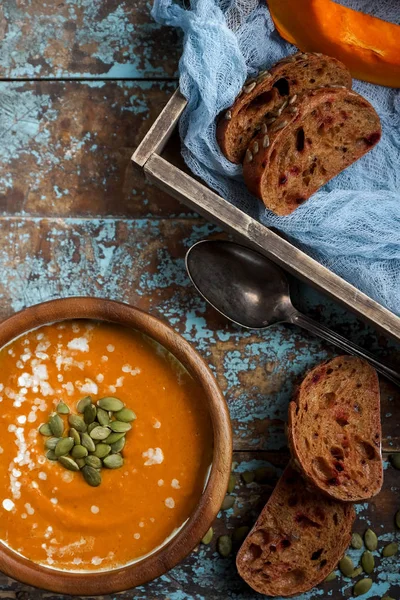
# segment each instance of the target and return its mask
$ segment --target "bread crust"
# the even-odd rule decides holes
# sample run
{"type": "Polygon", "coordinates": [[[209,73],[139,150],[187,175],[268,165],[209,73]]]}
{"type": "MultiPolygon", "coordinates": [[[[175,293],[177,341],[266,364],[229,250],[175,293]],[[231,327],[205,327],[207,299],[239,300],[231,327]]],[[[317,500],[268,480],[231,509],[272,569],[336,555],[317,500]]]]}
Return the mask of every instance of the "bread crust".
{"type": "Polygon", "coordinates": [[[247,146],[265,120],[265,115],[269,112],[279,110],[283,103],[294,95],[326,85],[341,85],[350,89],[352,85],[352,79],[349,71],[341,62],[334,58],[319,54],[299,52],[291,56],[286,57],[277,63],[268,71],[261,71],[256,78],[248,80],[243,87],[242,92],[231,107],[221,115],[217,128],[217,140],[223,153],[230,161],[238,164],[242,162],[247,146]]]}
{"type": "Polygon", "coordinates": [[[240,549],[236,561],[239,574],[253,589],[262,594],[270,596],[294,596],[307,591],[321,582],[336,566],[350,542],[355,513],[352,505],[327,498],[314,488],[307,489],[306,483],[290,463],[278,483],[270,498],[240,549]]]}
{"type": "Polygon", "coordinates": [[[243,166],[243,174],[248,189],[255,195],[262,200],[266,207],[279,215],[288,215],[326,183],[373,148],[381,139],[381,125],[378,115],[370,103],[358,94],[345,88],[324,88],[299,95],[293,103],[286,107],[268,128],[254,138],[247,151],[243,166]]]}
{"type": "Polygon", "coordinates": [[[328,496],[344,502],[356,502],[365,500],[374,496],[380,491],[383,481],[383,470],[381,452],[380,394],[377,373],[366,361],[350,356],[339,356],[316,367],[307,374],[290,404],[289,409],[288,438],[290,447],[295,463],[307,481],[328,496]]]}

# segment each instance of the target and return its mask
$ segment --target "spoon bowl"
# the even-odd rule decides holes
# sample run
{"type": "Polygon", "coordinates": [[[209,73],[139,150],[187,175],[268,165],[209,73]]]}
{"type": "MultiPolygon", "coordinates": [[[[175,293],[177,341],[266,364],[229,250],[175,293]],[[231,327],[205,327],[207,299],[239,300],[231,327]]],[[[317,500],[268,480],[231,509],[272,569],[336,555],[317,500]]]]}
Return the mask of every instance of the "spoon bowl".
{"type": "Polygon", "coordinates": [[[283,271],[272,262],[267,260],[260,254],[240,245],[220,240],[210,241],[201,241],[192,246],[186,257],[186,266],[192,282],[201,295],[219,312],[230,320],[243,327],[250,329],[258,329],[267,327],[275,323],[286,320],[288,310],[291,306],[288,281],[283,271]]]}
{"type": "Polygon", "coordinates": [[[291,302],[289,284],[283,271],[270,260],[261,254],[238,244],[223,240],[200,241],[190,248],[186,256],[186,266],[190,279],[203,298],[225,317],[237,324],[248,329],[262,329],[277,323],[285,322],[297,325],[333,344],[350,354],[356,355],[367,360],[381,373],[400,386],[400,374],[390,367],[382,363],[371,354],[328,328],[297,311],[291,302]]]}

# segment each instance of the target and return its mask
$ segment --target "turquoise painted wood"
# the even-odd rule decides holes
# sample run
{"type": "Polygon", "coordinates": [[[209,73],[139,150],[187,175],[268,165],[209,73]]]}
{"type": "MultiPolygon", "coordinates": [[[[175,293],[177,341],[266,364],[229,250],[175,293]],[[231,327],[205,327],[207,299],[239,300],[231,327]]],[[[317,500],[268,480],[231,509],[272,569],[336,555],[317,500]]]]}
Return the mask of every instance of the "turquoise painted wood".
{"type": "MultiPolygon", "coordinates": [[[[173,32],[158,29],[151,21],[148,2],[68,0],[56,6],[42,2],[5,0],[0,7],[0,76],[30,81],[0,81],[0,319],[27,306],[52,298],[83,294],[108,297],[134,304],[164,319],[197,348],[212,368],[228,402],[234,434],[235,506],[227,511],[221,511],[215,523],[215,536],[209,546],[200,545],[181,565],[159,579],[136,590],[103,598],[193,600],[255,600],[261,596],[251,591],[236,574],[234,555],[222,559],[216,552],[216,538],[242,524],[253,524],[288,459],[284,430],[288,401],[297,382],[311,366],[336,354],[335,349],[291,326],[278,325],[262,332],[245,331],[227,322],[204,303],[191,285],[184,268],[185,251],[196,241],[225,234],[145,182],[141,174],[131,170],[130,155],[174,89],[179,46],[173,32]],[[239,474],[262,466],[273,466],[273,476],[246,486],[239,474]],[[120,81],[127,76],[136,81],[120,81]],[[70,81],[83,76],[85,81],[70,81]]],[[[295,303],[302,310],[400,367],[400,349],[326,298],[291,279],[295,303]]],[[[400,536],[394,525],[394,513],[400,508],[399,475],[388,462],[385,454],[385,488],[375,500],[357,507],[356,530],[362,533],[369,525],[378,533],[380,546],[400,536]]],[[[400,393],[390,384],[381,380],[384,449],[400,448],[400,393]]],[[[382,560],[377,552],[373,588],[363,599],[377,599],[387,594],[400,599],[398,557],[382,560]]],[[[41,600],[61,597],[22,585],[0,574],[0,599],[41,600]]],[[[337,600],[351,597],[352,582],[339,576],[335,582],[322,585],[296,600],[337,600]]],[[[360,553],[351,551],[356,562],[360,553]]]]}

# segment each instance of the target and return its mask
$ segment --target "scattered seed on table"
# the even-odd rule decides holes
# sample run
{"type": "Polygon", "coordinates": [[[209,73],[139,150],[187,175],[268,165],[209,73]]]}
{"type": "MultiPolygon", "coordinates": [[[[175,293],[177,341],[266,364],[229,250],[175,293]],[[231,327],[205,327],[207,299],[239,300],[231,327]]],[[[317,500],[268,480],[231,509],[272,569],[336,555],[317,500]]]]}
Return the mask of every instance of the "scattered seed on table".
{"type": "Polygon", "coordinates": [[[243,481],[245,484],[249,484],[252,483],[255,479],[255,472],[253,471],[246,471],[241,474],[241,477],[243,481]]]}
{"type": "Polygon", "coordinates": [[[361,558],[361,564],[365,573],[370,574],[373,572],[375,565],[375,560],[373,554],[368,550],[366,550],[363,554],[361,558]]]}
{"type": "Polygon", "coordinates": [[[234,506],[235,502],[235,498],[236,497],[227,495],[224,499],[221,506],[221,510],[228,510],[232,508],[234,506]]]}
{"type": "Polygon", "coordinates": [[[398,545],[396,542],[392,542],[385,546],[382,551],[382,556],[385,557],[390,557],[395,555],[398,551],[398,545]]]}
{"type": "Polygon", "coordinates": [[[210,528],[204,536],[201,541],[204,545],[208,545],[212,541],[213,535],[213,529],[211,526],[210,528]]]}
{"type": "Polygon", "coordinates": [[[363,546],[363,541],[361,535],[357,533],[353,533],[352,536],[351,540],[351,544],[352,548],[357,549],[361,549],[363,546]]]}
{"type": "Polygon", "coordinates": [[[378,544],[378,540],[376,534],[370,529],[368,529],[365,533],[364,538],[364,542],[367,549],[371,551],[375,551],[377,548],[378,544]]]}
{"type": "Polygon", "coordinates": [[[371,589],[372,585],[372,579],[370,578],[364,578],[366,579],[362,579],[356,583],[353,589],[353,595],[357,597],[365,594],[371,589]]]}
{"type": "Polygon", "coordinates": [[[400,453],[398,453],[390,455],[390,461],[392,465],[395,469],[400,469],[400,453]]]}
{"type": "Polygon", "coordinates": [[[217,543],[217,550],[219,554],[223,557],[228,557],[232,550],[232,541],[230,536],[228,535],[223,535],[218,538],[217,543]]]}
{"type": "Polygon", "coordinates": [[[236,485],[236,476],[233,474],[230,475],[227,491],[229,495],[230,494],[233,492],[233,491],[236,485]]]}
{"type": "Polygon", "coordinates": [[[339,568],[342,574],[347,577],[351,577],[354,570],[354,564],[351,558],[352,557],[350,557],[346,555],[339,562],[339,568]]]}

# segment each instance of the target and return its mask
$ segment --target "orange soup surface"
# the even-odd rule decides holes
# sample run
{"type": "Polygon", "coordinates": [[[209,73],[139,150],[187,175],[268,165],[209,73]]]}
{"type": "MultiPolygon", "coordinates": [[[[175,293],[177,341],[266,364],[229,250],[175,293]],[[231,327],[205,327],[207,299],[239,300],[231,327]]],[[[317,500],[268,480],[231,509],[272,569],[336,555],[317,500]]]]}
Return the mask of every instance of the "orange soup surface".
{"type": "MultiPolygon", "coordinates": [[[[212,459],[212,428],[202,390],[178,362],[165,350],[142,334],[116,325],[89,321],[67,321],[35,329],[15,340],[0,351],[0,540],[25,557],[52,568],[75,570],[104,570],[124,565],[156,549],[188,519],[200,498],[212,459]],[[38,432],[39,425],[48,421],[60,401],[66,402],[72,413],[77,413],[76,404],[86,394],[95,402],[105,396],[115,396],[137,414],[122,451],[124,463],[120,469],[101,469],[102,483],[97,487],[88,486],[80,472],[69,471],[58,463],[45,458],[45,437],[38,432]]],[[[68,415],[60,415],[64,422],[66,436],[69,429],[68,415]]]]}

